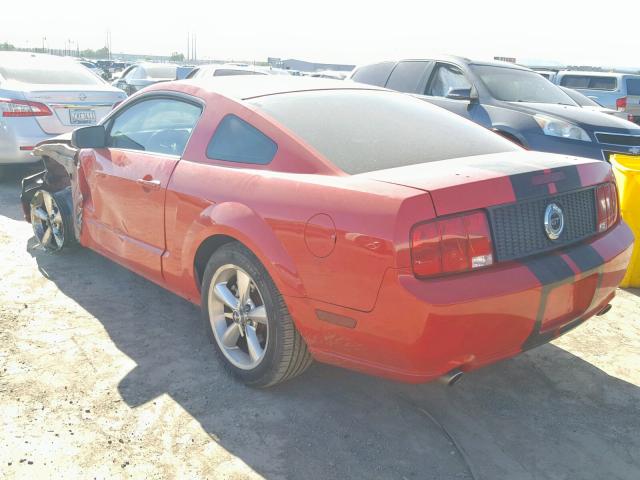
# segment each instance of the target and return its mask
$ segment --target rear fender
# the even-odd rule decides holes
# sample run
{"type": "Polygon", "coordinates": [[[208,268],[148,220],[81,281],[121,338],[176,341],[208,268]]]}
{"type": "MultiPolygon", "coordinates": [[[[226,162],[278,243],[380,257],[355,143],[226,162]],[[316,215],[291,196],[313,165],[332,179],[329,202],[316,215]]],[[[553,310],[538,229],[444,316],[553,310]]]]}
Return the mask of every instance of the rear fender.
{"type": "Polygon", "coordinates": [[[225,235],[235,239],[245,245],[262,263],[283,295],[302,297],[307,296],[294,261],[285,250],[269,224],[254,211],[247,206],[236,202],[224,202],[207,207],[189,229],[184,239],[183,255],[184,263],[189,262],[188,269],[197,280],[197,273],[195,269],[195,256],[198,249],[208,238],[217,235],[225,235]]]}

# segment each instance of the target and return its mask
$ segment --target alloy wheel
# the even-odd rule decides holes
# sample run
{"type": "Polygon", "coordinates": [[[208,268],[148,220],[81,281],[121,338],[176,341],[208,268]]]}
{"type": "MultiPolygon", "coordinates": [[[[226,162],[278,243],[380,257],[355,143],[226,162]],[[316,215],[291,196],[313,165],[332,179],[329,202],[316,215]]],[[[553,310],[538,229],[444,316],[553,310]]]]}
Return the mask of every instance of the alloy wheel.
{"type": "Polygon", "coordinates": [[[220,267],[213,276],[208,293],[208,306],[209,320],[217,343],[221,351],[230,362],[237,367],[244,370],[251,370],[257,367],[264,358],[269,339],[269,328],[267,312],[262,295],[255,281],[246,271],[235,265],[229,264],[220,267]]]}
{"type": "Polygon", "coordinates": [[[34,234],[39,243],[47,250],[58,251],[63,247],[65,239],[63,218],[59,206],[51,193],[44,190],[40,190],[35,193],[30,203],[30,213],[32,226],[34,234]]]}

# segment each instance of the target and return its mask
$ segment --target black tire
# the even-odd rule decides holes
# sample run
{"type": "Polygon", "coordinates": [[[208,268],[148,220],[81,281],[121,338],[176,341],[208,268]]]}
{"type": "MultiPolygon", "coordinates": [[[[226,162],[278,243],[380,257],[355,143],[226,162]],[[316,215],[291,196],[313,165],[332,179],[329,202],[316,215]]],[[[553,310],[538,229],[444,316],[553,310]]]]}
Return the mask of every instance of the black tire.
{"type": "Polygon", "coordinates": [[[202,285],[202,302],[203,323],[208,336],[225,368],[244,383],[256,387],[269,387],[288,380],[304,372],[312,364],[312,358],[303,339],[295,327],[282,296],[261,262],[247,249],[239,243],[234,242],[222,245],[210,258],[205,269],[202,285]],[[253,280],[260,291],[268,317],[269,339],[263,359],[255,368],[248,370],[238,368],[230,362],[222,351],[215,337],[210,320],[208,301],[211,283],[214,275],[219,268],[230,263],[244,270],[253,280]]]}
{"type": "Polygon", "coordinates": [[[53,196],[60,209],[63,220],[64,230],[64,236],[65,240],[64,244],[64,248],[78,245],[75,236],[73,221],[71,187],[68,187],[60,191],[53,193],[53,196]]]}

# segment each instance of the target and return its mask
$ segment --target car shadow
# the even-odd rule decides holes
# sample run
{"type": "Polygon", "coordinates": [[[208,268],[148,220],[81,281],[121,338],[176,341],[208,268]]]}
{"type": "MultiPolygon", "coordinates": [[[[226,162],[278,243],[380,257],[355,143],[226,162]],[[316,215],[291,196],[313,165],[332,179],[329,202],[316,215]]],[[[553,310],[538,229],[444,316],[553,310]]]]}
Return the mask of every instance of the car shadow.
{"type": "Polygon", "coordinates": [[[20,207],[21,182],[24,177],[38,172],[42,170],[42,166],[38,164],[36,165],[23,165],[4,167],[0,173],[0,205],[16,205],[16,208],[4,208],[0,211],[0,215],[4,216],[13,220],[24,221],[24,215],[20,207]]]}
{"type": "Polygon", "coordinates": [[[532,479],[536,478],[637,479],[640,466],[640,388],[612,376],[557,346],[547,345],[512,359],[467,375],[457,386],[449,388],[439,384],[405,385],[317,364],[301,377],[272,389],[258,390],[242,386],[222,369],[203,331],[197,307],[88,250],[80,248],[52,255],[37,247],[32,240],[27,246],[43,275],[55,283],[61,291],[93,315],[103,325],[114,344],[137,364],[118,384],[118,393],[134,409],[166,393],[190,414],[215,441],[266,478],[318,479],[383,478],[411,479],[438,478],[532,479]]]}
{"type": "Polygon", "coordinates": [[[640,297],[640,288],[625,288],[624,290],[629,293],[634,295],[640,297]]]}

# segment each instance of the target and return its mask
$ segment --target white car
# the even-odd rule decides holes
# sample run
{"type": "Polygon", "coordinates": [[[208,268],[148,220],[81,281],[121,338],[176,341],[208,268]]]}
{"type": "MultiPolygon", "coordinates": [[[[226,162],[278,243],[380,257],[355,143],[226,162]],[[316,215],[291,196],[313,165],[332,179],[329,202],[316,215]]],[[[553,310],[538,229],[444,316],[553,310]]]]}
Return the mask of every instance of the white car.
{"type": "Polygon", "coordinates": [[[225,64],[211,64],[196,66],[184,79],[196,79],[208,78],[216,76],[247,75],[288,75],[288,71],[270,67],[252,66],[247,64],[231,63],[225,64]]]}
{"type": "Polygon", "coordinates": [[[126,98],[124,92],[109,85],[75,60],[48,55],[20,52],[0,52],[0,169],[7,165],[36,162],[38,158],[31,155],[34,146],[42,141],[71,131],[78,127],[96,124],[120,102],[126,98]]]}

